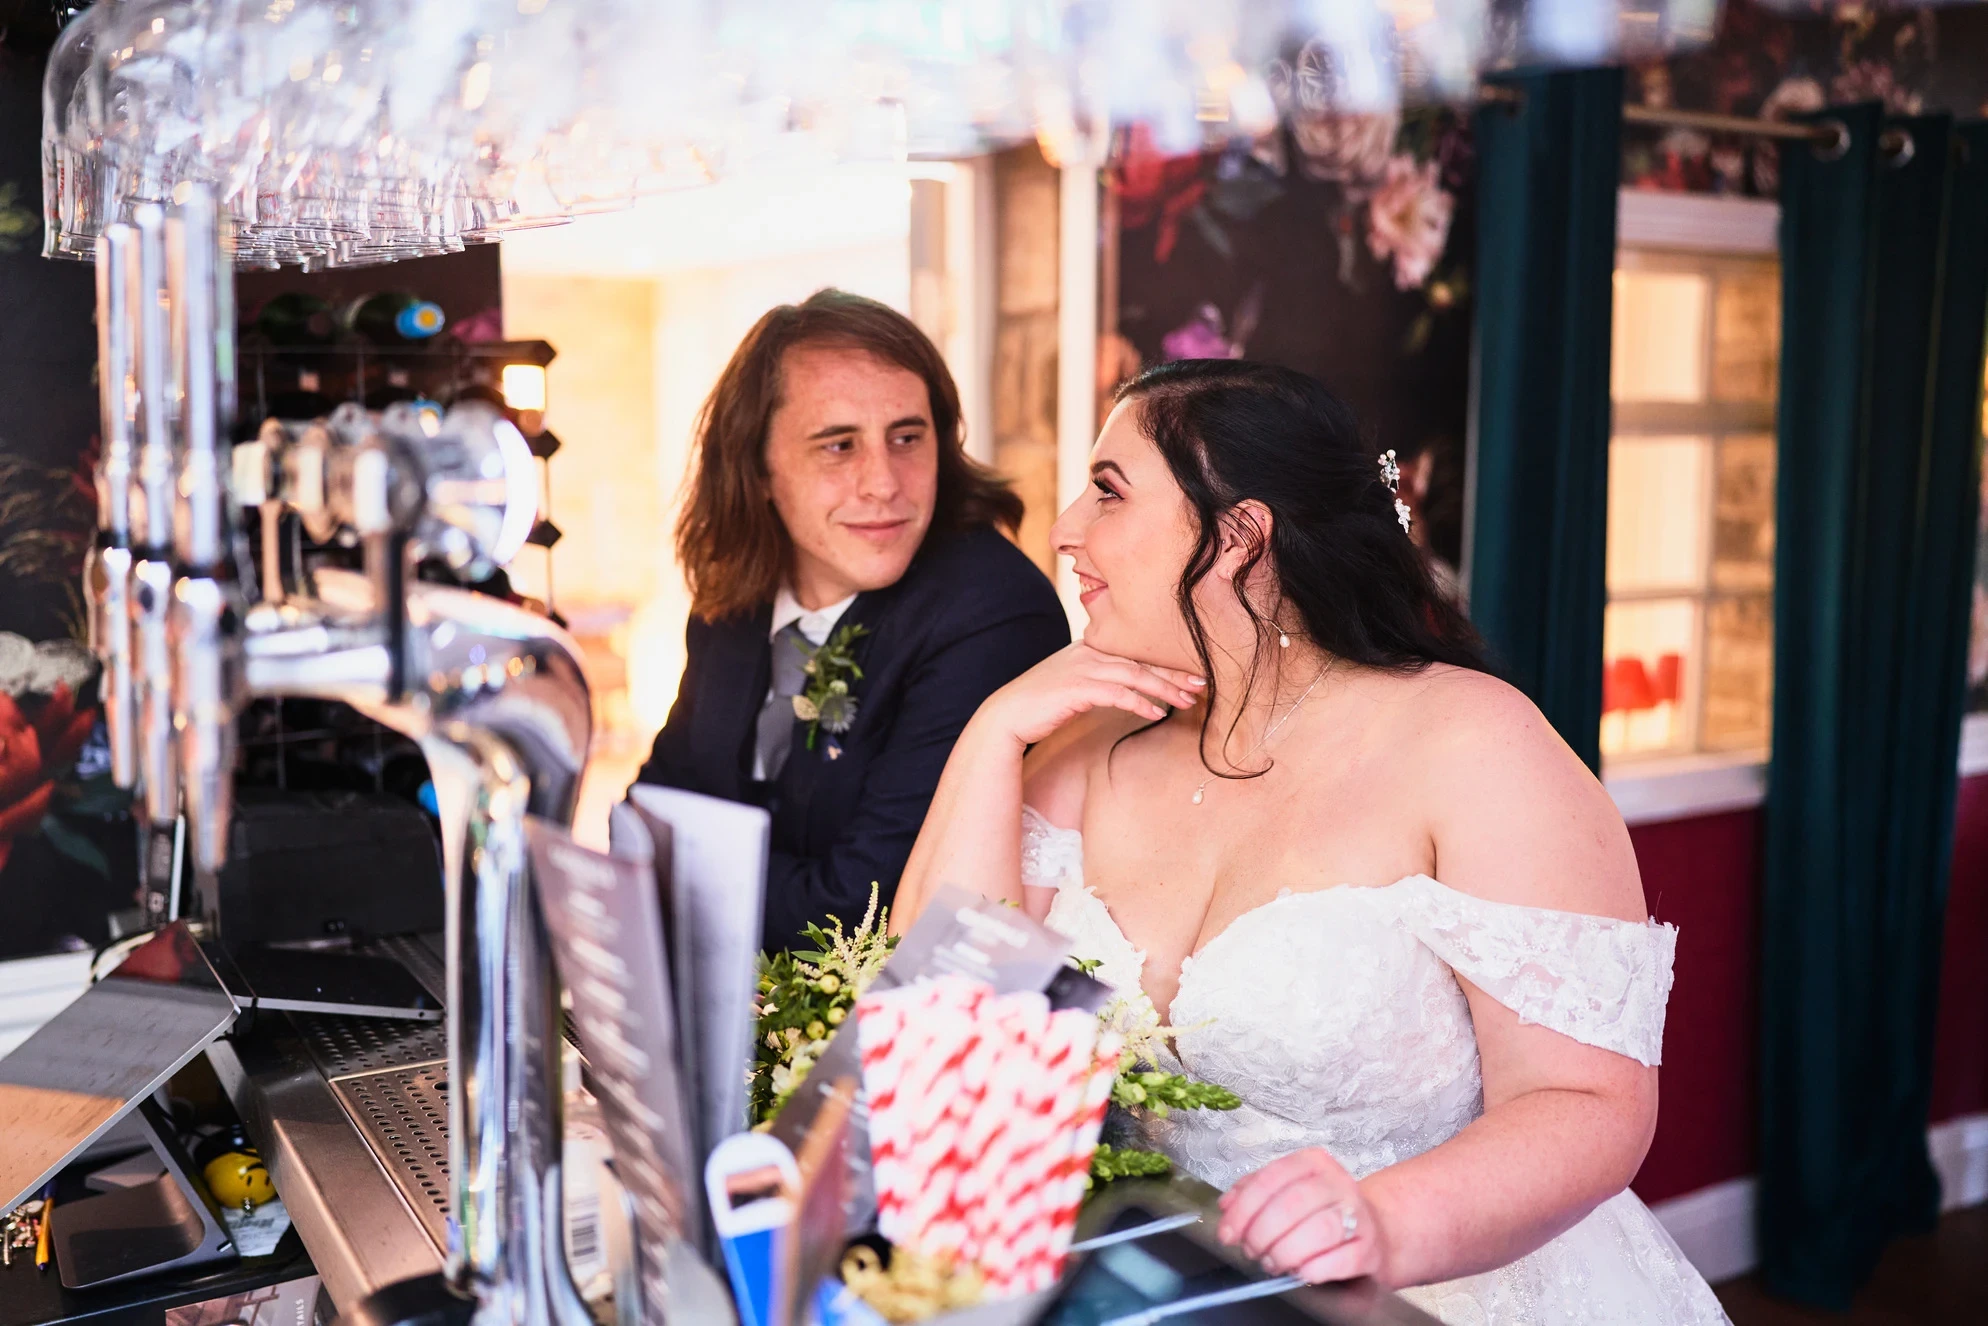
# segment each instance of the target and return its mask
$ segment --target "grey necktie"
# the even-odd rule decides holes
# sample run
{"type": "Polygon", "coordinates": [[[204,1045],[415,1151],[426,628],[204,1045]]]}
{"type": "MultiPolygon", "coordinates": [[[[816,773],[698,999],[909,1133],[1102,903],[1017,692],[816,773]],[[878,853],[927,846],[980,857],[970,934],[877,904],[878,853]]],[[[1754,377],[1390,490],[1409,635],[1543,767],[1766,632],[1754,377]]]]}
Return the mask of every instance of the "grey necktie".
{"type": "Polygon", "coordinates": [[[802,633],[798,623],[790,623],[775,634],[771,641],[772,693],[763,706],[757,723],[757,749],[765,779],[770,782],[779,776],[789,752],[796,722],[792,699],[806,688],[805,663],[814,646],[802,633]]]}

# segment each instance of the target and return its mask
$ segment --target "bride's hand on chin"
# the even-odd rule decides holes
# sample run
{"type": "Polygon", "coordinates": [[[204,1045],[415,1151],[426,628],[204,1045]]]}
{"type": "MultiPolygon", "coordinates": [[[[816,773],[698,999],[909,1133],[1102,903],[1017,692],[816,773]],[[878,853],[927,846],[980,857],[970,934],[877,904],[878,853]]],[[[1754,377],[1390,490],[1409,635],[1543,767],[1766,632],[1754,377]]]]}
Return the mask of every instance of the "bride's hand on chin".
{"type": "Polygon", "coordinates": [[[1091,709],[1114,707],[1155,722],[1165,717],[1168,708],[1186,708],[1196,704],[1205,683],[1193,673],[1141,663],[1104,653],[1080,641],[1057,652],[994,693],[984,705],[977,720],[994,726],[1025,747],[1041,741],[1073,718],[1091,709]]]}
{"type": "Polygon", "coordinates": [[[1385,1233],[1355,1179],[1323,1148],[1310,1148],[1283,1157],[1240,1180],[1222,1196],[1219,1236],[1256,1259],[1272,1274],[1294,1275],[1311,1284],[1370,1276],[1385,1278],[1385,1233]]]}

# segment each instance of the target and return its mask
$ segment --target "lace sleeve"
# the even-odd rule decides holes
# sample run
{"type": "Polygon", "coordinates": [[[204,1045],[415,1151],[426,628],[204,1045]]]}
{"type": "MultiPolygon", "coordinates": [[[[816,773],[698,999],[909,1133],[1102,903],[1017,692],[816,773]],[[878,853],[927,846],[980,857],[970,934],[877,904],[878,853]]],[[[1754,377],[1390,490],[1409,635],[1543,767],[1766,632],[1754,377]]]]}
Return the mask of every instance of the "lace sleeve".
{"type": "Polygon", "coordinates": [[[1457,973],[1518,1014],[1523,1023],[1546,1026],[1584,1043],[1617,1052],[1653,1067],[1660,1062],[1666,1006],[1673,979],[1676,927],[1653,921],[1637,923],[1578,913],[1491,902],[1464,894],[1423,878],[1407,920],[1417,937],[1457,973]]]}
{"type": "Polygon", "coordinates": [[[1025,805],[1022,812],[1022,883],[1029,887],[1054,888],[1065,878],[1081,882],[1082,842],[1080,831],[1059,829],[1033,808],[1025,805]]]}

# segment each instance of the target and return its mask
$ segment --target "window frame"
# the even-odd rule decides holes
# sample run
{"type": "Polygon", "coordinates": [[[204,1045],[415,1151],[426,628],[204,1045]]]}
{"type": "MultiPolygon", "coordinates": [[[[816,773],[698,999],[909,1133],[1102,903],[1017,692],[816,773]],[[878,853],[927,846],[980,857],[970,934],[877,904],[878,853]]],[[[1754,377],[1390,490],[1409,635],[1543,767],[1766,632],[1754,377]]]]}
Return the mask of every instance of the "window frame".
{"type": "MultiPolygon", "coordinates": [[[[1764,788],[1765,747],[1707,752],[1696,748],[1702,737],[1713,609],[1720,600],[1754,597],[1716,584],[1711,545],[1706,544],[1693,584],[1609,593],[1609,603],[1689,599],[1694,605],[1694,643],[1682,692],[1689,700],[1683,719],[1687,750],[1620,756],[1603,761],[1604,785],[1622,790],[1623,807],[1658,819],[1731,808],[1764,788]]],[[[1713,276],[1757,271],[1762,259],[1778,258],[1778,205],[1770,202],[1623,190],[1619,195],[1616,270],[1681,270],[1713,276]]],[[[1774,403],[1707,400],[1611,403],[1611,444],[1634,437],[1699,439],[1704,450],[1702,508],[1711,522],[1725,447],[1739,437],[1775,435],[1774,403]]],[[[1716,371],[1715,308],[1709,308],[1700,330],[1703,372],[1716,371]]]]}
{"type": "MultiPolygon", "coordinates": [[[[1603,769],[1602,780],[1627,824],[1633,826],[1750,810],[1765,804],[1768,766],[1764,751],[1644,756],[1603,769]]],[[[1772,201],[1622,189],[1618,196],[1617,248],[1671,249],[1701,256],[1757,256],[1778,254],[1779,205],[1772,201]]],[[[1988,711],[1967,715],[1963,721],[1957,764],[1961,778],[1988,774],[1988,711]]]]}

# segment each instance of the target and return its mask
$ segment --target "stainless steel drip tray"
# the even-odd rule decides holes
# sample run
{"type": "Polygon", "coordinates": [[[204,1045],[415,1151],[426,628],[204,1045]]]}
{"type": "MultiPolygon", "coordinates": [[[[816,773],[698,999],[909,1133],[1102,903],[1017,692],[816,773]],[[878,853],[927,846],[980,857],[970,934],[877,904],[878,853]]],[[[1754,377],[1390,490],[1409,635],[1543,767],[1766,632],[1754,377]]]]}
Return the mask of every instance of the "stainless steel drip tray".
{"type": "Polygon", "coordinates": [[[446,1246],[449,1208],[446,1064],[431,1064],[340,1079],[331,1085],[359,1127],[439,1249],[446,1246]]]}
{"type": "Polygon", "coordinates": [[[387,1020],[369,1017],[298,1014],[291,1019],[306,1050],[328,1081],[446,1061],[446,1033],[442,1023],[387,1020]]]}
{"type": "Polygon", "coordinates": [[[211,1045],[208,1053],[222,1083],[261,1149],[279,1193],[332,1298],[341,1309],[389,1283],[442,1270],[447,1218],[446,1046],[441,1024],[313,1014],[259,1019],[256,1030],[211,1045]]]}

